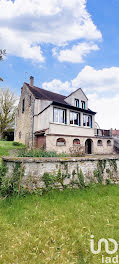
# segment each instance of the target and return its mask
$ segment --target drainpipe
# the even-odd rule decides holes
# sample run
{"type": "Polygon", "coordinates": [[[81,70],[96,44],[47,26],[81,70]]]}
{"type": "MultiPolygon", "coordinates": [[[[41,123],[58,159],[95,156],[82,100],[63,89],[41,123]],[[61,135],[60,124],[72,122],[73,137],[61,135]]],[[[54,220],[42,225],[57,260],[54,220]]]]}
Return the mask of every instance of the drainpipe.
{"type": "Polygon", "coordinates": [[[35,99],[33,103],[32,116],[32,146],[33,148],[33,144],[34,134],[34,111],[35,99]]]}

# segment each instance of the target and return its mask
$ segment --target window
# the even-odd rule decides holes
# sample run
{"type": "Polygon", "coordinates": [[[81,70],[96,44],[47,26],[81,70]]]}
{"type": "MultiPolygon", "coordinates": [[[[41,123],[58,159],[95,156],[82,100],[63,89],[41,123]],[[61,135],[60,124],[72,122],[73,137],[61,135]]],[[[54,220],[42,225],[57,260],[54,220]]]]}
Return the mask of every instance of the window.
{"type": "Polygon", "coordinates": [[[29,98],[29,106],[31,106],[31,95],[29,98]]]}
{"type": "Polygon", "coordinates": [[[70,112],[70,124],[73,125],[79,125],[80,127],[80,114],[74,112],[70,112]]]}
{"type": "Polygon", "coordinates": [[[84,114],[83,117],[83,126],[91,127],[92,129],[92,116],[89,116],[84,114]]]}
{"type": "Polygon", "coordinates": [[[22,113],[24,113],[25,107],[25,99],[23,99],[22,104],[22,113]]]}
{"type": "Polygon", "coordinates": [[[111,140],[107,140],[107,146],[111,146],[111,140]]]}
{"type": "Polygon", "coordinates": [[[19,139],[21,139],[21,130],[19,133],[19,139]]]}
{"type": "Polygon", "coordinates": [[[79,99],[75,99],[75,107],[78,107],[79,109],[79,99]]]}
{"type": "Polygon", "coordinates": [[[83,109],[85,109],[85,101],[81,101],[82,110],[83,109]]]}
{"type": "Polygon", "coordinates": [[[62,123],[66,124],[66,110],[55,108],[54,109],[54,122],[59,123],[61,123],[64,124],[62,123]]]}
{"type": "Polygon", "coordinates": [[[102,145],[102,140],[98,140],[97,143],[98,146],[102,146],[103,144],[102,145]]]}
{"type": "Polygon", "coordinates": [[[74,139],[73,141],[73,145],[79,145],[80,144],[80,140],[78,139],[74,139]]]}
{"type": "Polygon", "coordinates": [[[56,146],[65,146],[66,144],[66,142],[64,138],[58,138],[56,142],[56,146]]]}

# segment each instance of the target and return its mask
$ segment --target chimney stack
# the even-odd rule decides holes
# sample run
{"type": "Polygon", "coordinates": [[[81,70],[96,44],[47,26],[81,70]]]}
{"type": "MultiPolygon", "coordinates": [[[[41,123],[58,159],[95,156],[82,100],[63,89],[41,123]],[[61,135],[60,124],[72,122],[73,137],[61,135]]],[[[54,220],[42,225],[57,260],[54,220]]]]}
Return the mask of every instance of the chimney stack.
{"type": "Polygon", "coordinates": [[[30,76],[30,86],[34,86],[34,77],[32,76],[30,76]]]}

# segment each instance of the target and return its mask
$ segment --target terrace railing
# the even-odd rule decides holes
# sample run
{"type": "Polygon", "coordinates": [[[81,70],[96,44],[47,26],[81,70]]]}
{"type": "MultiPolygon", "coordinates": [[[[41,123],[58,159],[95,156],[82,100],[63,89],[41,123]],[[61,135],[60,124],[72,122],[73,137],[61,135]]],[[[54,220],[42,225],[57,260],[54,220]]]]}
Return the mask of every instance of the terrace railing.
{"type": "Polygon", "coordinates": [[[95,132],[95,136],[106,137],[112,137],[112,131],[110,130],[96,129],[95,130],[94,134],[95,132]]]}

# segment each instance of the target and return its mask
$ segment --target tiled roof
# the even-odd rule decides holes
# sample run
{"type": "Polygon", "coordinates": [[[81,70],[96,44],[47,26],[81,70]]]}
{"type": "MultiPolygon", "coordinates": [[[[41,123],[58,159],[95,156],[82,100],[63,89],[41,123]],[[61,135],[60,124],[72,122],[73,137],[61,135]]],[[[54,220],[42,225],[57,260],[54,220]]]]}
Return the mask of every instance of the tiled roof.
{"type": "Polygon", "coordinates": [[[56,93],[40,88],[39,88],[35,86],[31,87],[33,86],[31,86],[27,83],[25,83],[28,87],[32,93],[35,97],[37,99],[46,100],[59,102],[67,104],[67,103],[63,100],[67,97],[60,94],[56,93]]]}
{"type": "MultiPolygon", "coordinates": [[[[67,103],[64,99],[68,98],[67,97],[60,94],[56,93],[40,88],[39,88],[35,86],[31,86],[27,83],[24,84],[27,85],[30,90],[36,99],[38,99],[52,101],[53,106],[54,105],[57,105],[68,108],[73,110],[77,111],[81,112],[80,111],[88,114],[92,114],[94,115],[97,113],[95,112],[94,112],[89,109],[85,110],[86,109],[77,108],[67,103]]],[[[81,89],[80,87],[79,89],[81,89]]]]}
{"type": "Polygon", "coordinates": [[[116,130],[112,130],[112,135],[119,135],[119,130],[118,130],[114,129],[116,130]]]}

